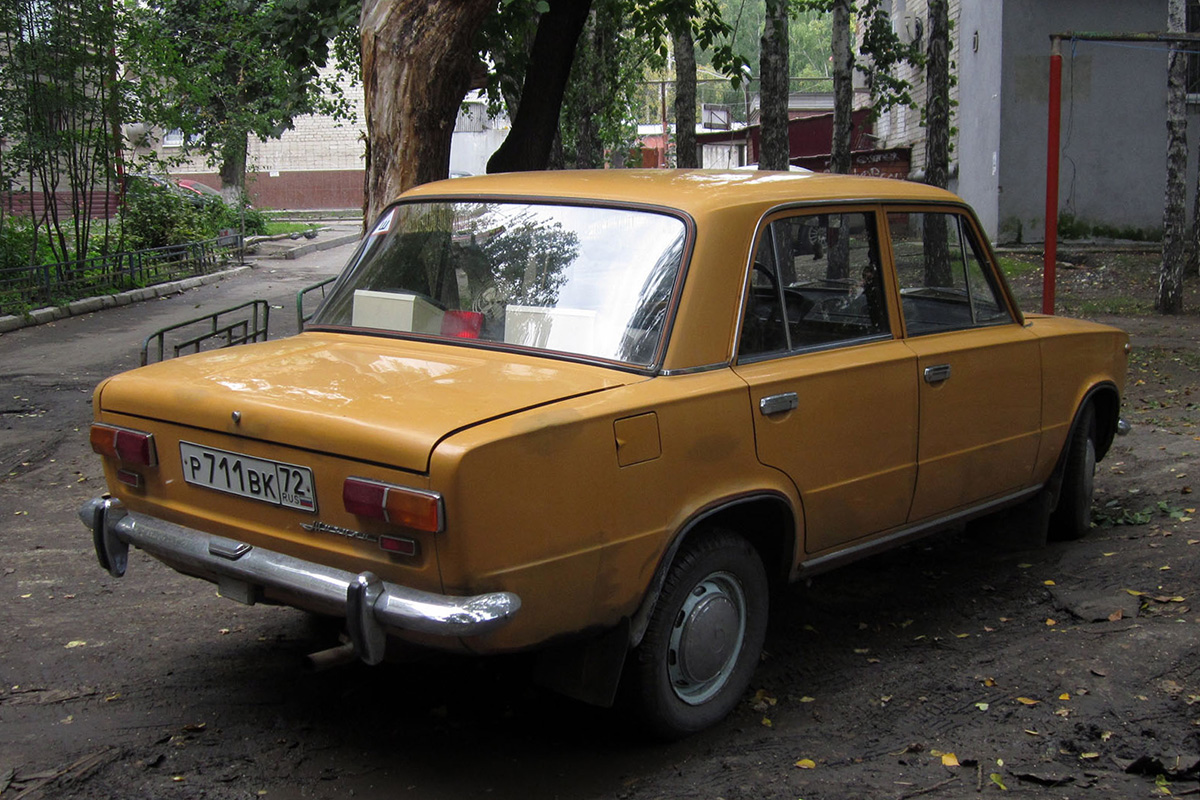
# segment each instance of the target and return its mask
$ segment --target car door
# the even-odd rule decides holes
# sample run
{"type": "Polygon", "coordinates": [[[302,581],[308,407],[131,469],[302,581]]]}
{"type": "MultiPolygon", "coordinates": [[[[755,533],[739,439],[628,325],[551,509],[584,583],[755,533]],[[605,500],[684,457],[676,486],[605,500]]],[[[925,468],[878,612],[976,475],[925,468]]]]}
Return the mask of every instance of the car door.
{"type": "Polygon", "coordinates": [[[916,477],[918,395],[915,354],[897,337],[898,321],[887,300],[895,294],[880,266],[880,214],[871,208],[838,208],[827,213],[805,210],[779,215],[762,228],[748,282],[736,371],[748,384],[759,461],[789,474],[803,501],[806,553],[820,553],[875,533],[898,527],[906,521],[916,477]]]}
{"type": "Polygon", "coordinates": [[[918,473],[910,521],[915,522],[954,512],[1028,487],[1040,444],[1041,364],[1038,341],[1021,323],[969,216],[956,210],[913,211],[889,210],[887,217],[891,250],[899,288],[906,344],[915,355],[920,399],[918,473]]]}

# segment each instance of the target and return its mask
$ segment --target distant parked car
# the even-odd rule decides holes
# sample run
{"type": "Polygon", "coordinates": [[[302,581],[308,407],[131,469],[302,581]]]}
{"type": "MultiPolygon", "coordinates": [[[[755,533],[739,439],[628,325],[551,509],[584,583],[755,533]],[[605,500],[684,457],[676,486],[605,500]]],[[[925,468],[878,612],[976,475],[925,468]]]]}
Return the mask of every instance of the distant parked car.
{"type": "Polygon", "coordinates": [[[202,182],[191,179],[179,179],[176,182],[179,187],[188,192],[207,199],[212,199],[224,202],[224,199],[220,191],[202,182]]]}
{"type": "Polygon", "coordinates": [[[1118,430],[1128,344],[1126,333],[1100,324],[1020,312],[972,211],[951,193],[909,182],[818,174],[613,170],[464,177],[417,187],[383,210],[305,331],[288,339],[170,360],[111,378],[96,389],[91,444],[102,455],[109,492],[81,509],[103,567],[121,576],[131,545],[245,603],[277,602],[344,618],[356,652],[370,664],[383,659],[391,640],[459,653],[540,652],[539,671],[553,687],[593,702],[612,703],[621,680],[648,727],[668,737],[711,726],[734,708],[751,682],[765,636],[770,589],[1008,506],[1026,504],[1040,532],[1073,539],[1089,530],[1094,470],[1118,430]]]}

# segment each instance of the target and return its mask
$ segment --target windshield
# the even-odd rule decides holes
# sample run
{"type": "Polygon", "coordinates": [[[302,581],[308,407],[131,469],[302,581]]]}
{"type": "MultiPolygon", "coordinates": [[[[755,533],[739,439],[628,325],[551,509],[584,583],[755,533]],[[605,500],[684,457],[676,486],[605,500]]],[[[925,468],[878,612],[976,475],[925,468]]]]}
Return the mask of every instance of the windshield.
{"type": "Polygon", "coordinates": [[[498,343],[645,365],[652,364],[660,344],[683,253],[686,229],[682,220],[660,213],[623,209],[499,202],[441,202],[397,204],[384,212],[311,324],[377,330],[498,343]]]}

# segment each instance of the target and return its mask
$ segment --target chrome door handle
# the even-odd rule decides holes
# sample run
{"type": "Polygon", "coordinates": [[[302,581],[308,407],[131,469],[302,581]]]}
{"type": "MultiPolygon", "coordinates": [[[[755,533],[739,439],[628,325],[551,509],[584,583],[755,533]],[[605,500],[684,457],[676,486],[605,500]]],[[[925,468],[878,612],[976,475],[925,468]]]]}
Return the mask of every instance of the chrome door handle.
{"type": "Polygon", "coordinates": [[[761,413],[768,416],[793,410],[798,408],[798,395],[794,392],[788,392],[764,397],[760,400],[759,405],[761,413]]]}
{"type": "Polygon", "coordinates": [[[947,364],[926,367],[924,371],[924,379],[926,383],[933,385],[939,384],[949,379],[951,372],[951,365],[947,364]]]}

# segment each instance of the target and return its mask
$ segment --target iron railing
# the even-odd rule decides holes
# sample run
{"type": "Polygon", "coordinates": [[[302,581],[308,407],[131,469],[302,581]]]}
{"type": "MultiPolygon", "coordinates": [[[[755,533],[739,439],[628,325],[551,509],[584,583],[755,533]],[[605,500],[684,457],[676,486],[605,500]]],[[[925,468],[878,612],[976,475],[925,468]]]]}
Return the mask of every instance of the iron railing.
{"type": "Polygon", "coordinates": [[[339,277],[334,276],[302,289],[297,293],[296,304],[297,332],[303,332],[306,323],[316,311],[316,306],[306,314],[305,309],[306,302],[311,294],[320,290],[320,301],[317,306],[326,298],[326,287],[339,277]]]}
{"type": "Polygon", "coordinates": [[[240,240],[211,239],[198,242],[121,253],[53,264],[0,269],[0,314],[19,313],[28,309],[86,297],[113,293],[183,278],[206,274],[215,270],[224,251],[240,246],[240,240]]]}
{"type": "Polygon", "coordinates": [[[155,354],[158,362],[170,357],[177,357],[186,351],[196,353],[204,349],[218,349],[235,345],[267,340],[269,323],[269,303],[265,300],[254,300],[201,317],[166,327],[149,335],[142,345],[140,363],[144,366],[149,363],[151,354],[155,354]],[[168,334],[179,332],[185,329],[191,329],[170,345],[171,356],[166,356],[168,334]]]}

